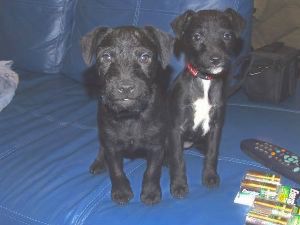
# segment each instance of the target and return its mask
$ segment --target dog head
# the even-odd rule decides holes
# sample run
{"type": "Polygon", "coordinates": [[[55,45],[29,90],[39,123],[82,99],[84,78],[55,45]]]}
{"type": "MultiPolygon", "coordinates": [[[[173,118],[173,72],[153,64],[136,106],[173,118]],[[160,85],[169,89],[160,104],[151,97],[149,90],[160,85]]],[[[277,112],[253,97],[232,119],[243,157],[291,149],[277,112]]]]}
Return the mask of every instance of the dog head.
{"type": "Polygon", "coordinates": [[[118,113],[123,111],[130,112],[139,112],[145,109],[153,95],[153,91],[155,90],[157,71],[159,67],[165,68],[168,64],[173,48],[173,39],[170,35],[152,27],[138,28],[129,26],[114,28],[99,27],[84,36],[81,40],[81,44],[84,61],[90,65],[95,57],[97,70],[100,80],[102,102],[111,110],[118,113]]]}
{"type": "Polygon", "coordinates": [[[216,76],[225,72],[229,69],[231,58],[239,53],[241,42],[240,35],[245,25],[244,19],[236,12],[232,9],[228,9],[223,12],[215,10],[201,10],[197,12],[190,10],[187,11],[183,14],[174,19],[171,25],[175,34],[177,39],[181,42],[186,58],[187,62],[195,66],[201,72],[205,74],[209,74],[216,76]]]}

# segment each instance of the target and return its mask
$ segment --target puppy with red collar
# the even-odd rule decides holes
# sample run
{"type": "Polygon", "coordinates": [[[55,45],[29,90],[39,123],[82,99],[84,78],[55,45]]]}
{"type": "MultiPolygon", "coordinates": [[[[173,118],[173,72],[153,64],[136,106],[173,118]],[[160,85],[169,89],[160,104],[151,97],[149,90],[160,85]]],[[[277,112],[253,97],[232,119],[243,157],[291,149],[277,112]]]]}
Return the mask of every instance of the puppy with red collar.
{"type": "Polygon", "coordinates": [[[172,85],[169,96],[168,103],[169,115],[168,154],[171,182],[170,189],[173,196],[179,198],[184,197],[188,192],[187,178],[185,168],[185,163],[183,157],[183,149],[193,146],[197,148],[202,145],[205,153],[202,177],[202,183],[206,186],[211,188],[219,185],[219,176],[217,172],[218,153],[224,118],[226,98],[226,83],[232,58],[237,55],[241,44],[240,35],[245,25],[245,21],[238,13],[231,9],[228,9],[223,12],[216,10],[204,10],[196,12],[189,10],[176,18],[171,24],[177,39],[181,44],[186,61],[186,68],[181,72],[172,85]]]}

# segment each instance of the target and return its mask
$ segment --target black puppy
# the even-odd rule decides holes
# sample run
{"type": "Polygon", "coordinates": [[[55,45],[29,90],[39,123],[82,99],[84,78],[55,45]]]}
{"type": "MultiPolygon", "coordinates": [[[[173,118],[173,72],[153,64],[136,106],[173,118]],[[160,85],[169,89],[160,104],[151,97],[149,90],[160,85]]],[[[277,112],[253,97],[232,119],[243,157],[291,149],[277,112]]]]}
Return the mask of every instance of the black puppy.
{"type": "Polygon", "coordinates": [[[147,161],[147,168],[144,174],[141,195],[141,200],[147,204],[153,204],[159,202],[161,198],[160,180],[162,163],[164,154],[164,145],[166,137],[166,127],[165,96],[158,83],[159,68],[167,66],[173,47],[173,37],[153,27],[137,28],[128,26],[127,27],[109,28],[101,27],[97,28],[83,37],[81,43],[85,63],[90,64],[95,55],[97,70],[100,82],[100,99],[98,109],[98,125],[100,141],[100,149],[97,158],[90,168],[90,172],[94,174],[101,172],[107,167],[110,175],[112,186],[111,195],[113,200],[120,204],[127,203],[133,196],[129,181],[123,170],[123,157],[133,158],[138,157],[145,157],[147,161]]]}
{"type": "Polygon", "coordinates": [[[223,124],[226,98],[226,78],[228,74],[230,65],[231,57],[235,55],[240,44],[239,35],[243,28],[245,23],[242,17],[232,9],[228,9],[224,12],[213,10],[204,10],[196,12],[189,10],[176,18],[171,24],[178,40],[182,45],[186,60],[186,67],[176,79],[172,85],[168,101],[169,105],[170,123],[168,139],[168,150],[171,181],[171,192],[174,197],[180,198],[185,196],[188,191],[187,179],[183,157],[183,149],[192,146],[196,147],[203,146],[205,152],[204,165],[202,177],[202,183],[206,186],[211,187],[218,186],[219,182],[219,177],[217,171],[218,151],[223,124]]]}

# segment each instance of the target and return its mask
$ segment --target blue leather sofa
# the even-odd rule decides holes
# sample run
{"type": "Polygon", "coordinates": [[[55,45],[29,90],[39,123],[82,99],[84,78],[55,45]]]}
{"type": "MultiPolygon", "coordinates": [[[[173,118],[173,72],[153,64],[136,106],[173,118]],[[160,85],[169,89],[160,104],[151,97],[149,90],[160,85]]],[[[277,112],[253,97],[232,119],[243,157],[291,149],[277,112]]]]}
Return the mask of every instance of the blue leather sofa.
{"type": "MultiPolygon", "coordinates": [[[[125,170],[130,180],[135,196],[128,205],[120,206],[110,200],[110,180],[107,172],[96,177],[89,174],[88,169],[98,150],[96,119],[96,101],[88,97],[85,91],[81,75],[85,68],[79,48],[79,38],[95,26],[114,26],[128,24],[140,26],[153,25],[171,33],[170,22],[174,17],[188,9],[202,9],[212,8],[223,9],[230,7],[239,11],[248,20],[248,26],[244,33],[245,43],[242,55],[249,51],[253,4],[250,0],[89,0],[0,0],[0,60],[13,59],[20,78],[20,84],[13,100],[0,114],[0,225],[120,225],[222,225],[243,225],[248,207],[232,203],[239,188],[240,181],[247,170],[254,169],[266,171],[267,169],[244,155],[240,150],[240,141],[245,138],[260,138],[284,146],[300,153],[300,89],[295,96],[278,105],[249,102],[242,92],[235,95],[229,101],[220,149],[219,169],[221,184],[219,188],[210,190],[202,186],[200,181],[203,156],[192,149],[185,152],[190,193],[185,199],[180,200],[172,198],[169,192],[169,182],[168,169],[164,167],[161,181],[163,196],[161,203],[153,206],[147,206],[141,203],[139,198],[142,176],[146,165],[144,160],[125,161],[125,170]]],[[[175,74],[182,69],[182,63],[173,58],[171,65],[175,74]]],[[[285,184],[296,185],[285,178],[285,184]]]]}

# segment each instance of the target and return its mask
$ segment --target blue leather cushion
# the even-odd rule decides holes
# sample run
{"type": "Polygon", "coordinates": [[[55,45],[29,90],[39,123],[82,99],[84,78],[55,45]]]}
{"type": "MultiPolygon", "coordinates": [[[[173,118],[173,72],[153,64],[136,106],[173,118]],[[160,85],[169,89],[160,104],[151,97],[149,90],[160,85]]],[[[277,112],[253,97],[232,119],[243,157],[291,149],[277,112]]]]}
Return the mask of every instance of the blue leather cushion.
{"type": "MultiPolygon", "coordinates": [[[[242,55],[248,52],[250,45],[251,19],[253,4],[252,0],[247,1],[237,0],[184,0],[153,1],[145,0],[88,0],[50,0],[46,1],[32,0],[18,0],[14,1],[8,0],[2,0],[0,3],[0,60],[13,60],[16,67],[29,71],[52,73],[57,73],[63,71],[64,74],[76,80],[82,80],[82,72],[86,67],[82,61],[79,43],[82,36],[97,26],[107,26],[134,25],[139,26],[152,25],[158,27],[167,32],[172,33],[170,26],[170,22],[179,14],[188,9],[200,10],[201,9],[219,9],[223,10],[229,7],[233,8],[239,12],[247,21],[247,28],[244,32],[243,36],[245,40],[244,49],[242,55]]],[[[173,58],[172,65],[174,72],[174,77],[182,67],[182,62],[173,58]]]]}
{"type": "Polygon", "coordinates": [[[68,42],[73,22],[73,13],[77,0],[49,0],[45,1],[35,0],[17,0],[13,1],[9,0],[0,0],[0,7],[0,60],[13,60],[16,66],[26,70],[52,73],[59,72],[62,65],[65,52],[66,44],[68,42]]]}
{"type": "MultiPolygon", "coordinates": [[[[244,17],[247,22],[247,26],[243,33],[244,47],[240,57],[249,52],[250,46],[251,18],[253,7],[253,1],[229,0],[204,0],[200,1],[196,0],[173,0],[161,1],[133,0],[120,1],[102,0],[90,0],[88,3],[84,0],[79,0],[76,9],[76,15],[71,40],[67,49],[64,63],[62,71],[65,75],[77,80],[82,80],[82,72],[86,67],[81,57],[81,52],[79,43],[82,36],[93,29],[98,26],[110,26],[112,27],[124,25],[133,25],[142,27],[146,25],[152,25],[172,34],[170,23],[177,15],[182,13],[188,9],[198,10],[203,9],[218,9],[223,10],[230,7],[236,10],[244,17]]],[[[182,68],[182,61],[178,60],[173,57],[171,64],[174,77],[182,68]]]]}
{"type": "MultiPolygon", "coordinates": [[[[299,153],[300,113],[300,92],[298,88],[297,98],[291,98],[279,105],[261,105],[256,103],[248,102],[244,95],[240,93],[231,99],[227,108],[227,114],[220,147],[219,170],[221,178],[221,185],[218,189],[209,190],[201,185],[200,179],[203,161],[203,156],[192,149],[185,152],[190,190],[188,197],[182,200],[173,199],[169,192],[169,181],[168,170],[164,168],[161,181],[163,196],[162,202],[155,206],[144,206],[139,199],[142,176],[146,165],[144,160],[126,161],[124,167],[132,185],[135,197],[127,206],[118,206],[110,200],[110,181],[107,173],[97,176],[89,175],[88,168],[96,155],[99,145],[97,137],[96,118],[96,102],[86,97],[84,88],[78,83],[59,74],[41,74],[21,73],[22,79],[15,100],[0,113],[0,166],[0,218],[1,224],[10,225],[25,224],[85,224],[89,225],[106,224],[114,225],[125,224],[156,224],[160,225],[171,224],[227,224],[238,225],[243,224],[248,207],[234,204],[233,200],[239,188],[240,182],[245,172],[250,169],[267,170],[240,152],[239,144],[241,140],[249,137],[265,139],[286,147],[299,153]]],[[[285,184],[295,184],[284,179],[285,184]]]]}

